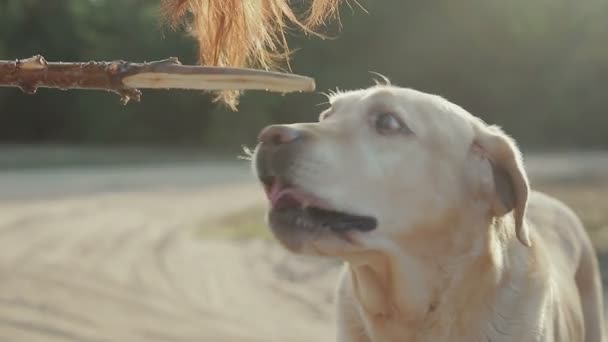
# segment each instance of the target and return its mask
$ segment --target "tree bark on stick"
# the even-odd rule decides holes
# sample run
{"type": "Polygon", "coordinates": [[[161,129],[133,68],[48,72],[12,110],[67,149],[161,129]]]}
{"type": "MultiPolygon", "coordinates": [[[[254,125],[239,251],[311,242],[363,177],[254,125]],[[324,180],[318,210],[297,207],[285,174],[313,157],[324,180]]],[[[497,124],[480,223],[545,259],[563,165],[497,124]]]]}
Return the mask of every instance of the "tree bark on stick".
{"type": "Polygon", "coordinates": [[[89,89],[110,91],[119,94],[124,105],[131,100],[140,101],[141,93],[137,88],[170,89],[186,89],[212,91],[227,90],[261,90],[285,93],[297,91],[314,91],[315,85],[313,78],[291,74],[243,68],[192,66],[183,65],[175,58],[145,63],[134,63],[123,61],[73,63],[47,62],[40,54],[27,59],[11,61],[0,61],[0,87],[18,87],[27,94],[34,94],[39,87],[63,89],[89,89]]]}

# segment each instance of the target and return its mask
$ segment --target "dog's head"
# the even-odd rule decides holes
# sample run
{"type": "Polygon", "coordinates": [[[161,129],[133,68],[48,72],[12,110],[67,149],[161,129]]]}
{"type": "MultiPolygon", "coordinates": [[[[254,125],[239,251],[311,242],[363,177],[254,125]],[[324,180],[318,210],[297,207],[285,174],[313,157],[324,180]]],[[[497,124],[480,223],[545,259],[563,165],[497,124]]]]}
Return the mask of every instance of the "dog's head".
{"type": "Polygon", "coordinates": [[[367,89],[340,93],[330,97],[330,108],[321,113],[319,122],[269,126],[261,132],[253,160],[256,173],[264,187],[270,203],[268,222],[275,236],[290,250],[301,253],[340,256],[381,247],[383,243],[399,239],[450,219],[452,213],[461,212],[489,220],[513,212],[517,237],[527,246],[530,242],[523,219],[528,193],[528,184],[519,153],[513,141],[496,127],[488,126],[461,108],[440,97],[409,89],[380,84],[367,89]]]}

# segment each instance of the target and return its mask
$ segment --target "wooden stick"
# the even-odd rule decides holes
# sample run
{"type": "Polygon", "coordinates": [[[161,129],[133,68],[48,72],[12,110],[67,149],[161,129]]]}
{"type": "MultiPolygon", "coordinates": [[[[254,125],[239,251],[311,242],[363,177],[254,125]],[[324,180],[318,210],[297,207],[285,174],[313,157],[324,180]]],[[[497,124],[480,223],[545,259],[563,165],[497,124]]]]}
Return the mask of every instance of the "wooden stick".
{"type": "Polygon", "coordinates": [[[122,61],[74,63],[48,63],[40,54],[27,59],[12,61],[0,61],[0,86],[9,87],[18,87],[27,94],[34,94],[39,87],[66,89],[90,89],[111,91],[120,95],[122,103],[126,104],[130,100],[140,101],[141,93],[138,88],[170,89],[217,90],[261,90],[285,93],[297,91],[314,91],[315,87],[314,79],[299,75],[243,68],[236,68],[182,65],[177,58],[173,57],[169,59],[145,63],[134,63],[122,61]]]}

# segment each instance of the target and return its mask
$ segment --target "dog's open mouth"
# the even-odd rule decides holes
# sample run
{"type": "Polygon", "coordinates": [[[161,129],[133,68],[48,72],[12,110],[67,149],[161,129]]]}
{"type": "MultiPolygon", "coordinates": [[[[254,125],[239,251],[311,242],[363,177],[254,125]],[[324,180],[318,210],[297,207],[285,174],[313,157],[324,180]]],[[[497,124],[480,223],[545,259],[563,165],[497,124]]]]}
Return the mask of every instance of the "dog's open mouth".
{"type": "Polygon", "coordinates": [[[363,232],[370,231],[376,228],[378,222],[374,217],[358,215],[337,211],[331,208],[322,200],[292,185],[282,181],[275,177],[269,177],[262,180],[271,208],[269,219],[271,225],[278,225],[312,231],[328,229],[336,233],[343,233],[354,230],[363,232]]]}

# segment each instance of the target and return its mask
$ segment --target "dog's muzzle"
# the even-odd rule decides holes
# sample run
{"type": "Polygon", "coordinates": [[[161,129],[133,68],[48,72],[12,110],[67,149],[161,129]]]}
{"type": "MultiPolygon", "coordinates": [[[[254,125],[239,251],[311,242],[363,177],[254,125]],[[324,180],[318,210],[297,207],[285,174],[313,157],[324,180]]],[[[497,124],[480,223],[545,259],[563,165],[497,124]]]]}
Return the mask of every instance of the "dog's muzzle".
{"type": "Polygon", "coordinates": [[[259,141],[254,157],[255,166],[259,180],[263,185],[270,204],[268,219],[270,227],[277,238],[282,241],[293,240],[293,235],[309,234],[318,235],[325,233],[344,234],[351,231],[369,232],[377,227],[376,218],[337,211],[318,194],[313,194],[298,184],[297,173],[298,158],[302,158],[312,143],[312,135],[307,131],[288,125],[276,125],[265,128],[259,135],[259,141]]]}

